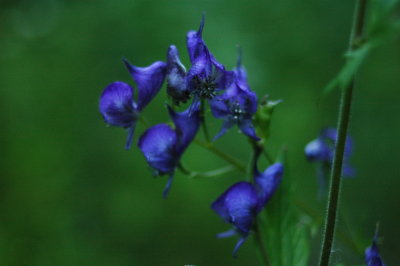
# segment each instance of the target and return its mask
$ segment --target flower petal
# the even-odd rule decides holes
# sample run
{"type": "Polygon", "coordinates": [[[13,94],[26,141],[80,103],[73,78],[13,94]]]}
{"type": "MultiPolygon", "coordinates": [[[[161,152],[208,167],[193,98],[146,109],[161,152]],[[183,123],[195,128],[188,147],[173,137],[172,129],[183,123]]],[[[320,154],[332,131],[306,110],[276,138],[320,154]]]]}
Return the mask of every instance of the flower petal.
{"type": "Polygon", "coordinates": [[[232,224],[242,233],[247,234],[250,230],[253,224],[253,221],[255,217],[258,200],[257,193],[253,185],[247,182],[240,182],[233,185],[218,198],[212,205],[212,209],[221,217],[227,222],[232,224]]]}
{"type": "Polygon", "coordinates": [[[171,188],[174,175],[172,172],[169,177],[166,185],[163,191],[163,198],[166,199],[171,188]]]}
{"type": "Polygon", "coordinates": [[[257,136],[251,119],[244,119],[240,121],[239,121],[238,125],[242,133],[257,141],[258,141],[261,139],[258,137],[257,136]]]}
{"type": "Polygon", "coordinates": [[[191,63],[192,63],[196,60],[198,56],[203,54],[207,48],[202,38],[202,33],[204,26],[205,21],[205,17],[203,13],[201,22],[198,31],[189,31],[186,36],[187,46],[188,51],[191,63]]]}
{"type": "Polygon", "coordinates": [[[258,173],[258,171],[255,171],[256,173],[255,181],[257,190],[259,197],[258,206],[257,211],[259,211],[265,206],[276,190],[280,183],[283,175],[284,168],[281,163],[275,163],[267,168],[263,173],[258,173]]]}
{"type": "Polygon", "coordinates": [[[179,54],[177,48],[173,45],[171,45],[168,50],[167,57],[167,77],[166,75],[167,83],[167,92],[169,96],[171,96],[174,101],[178,104],[181,102],[186,102],[190,97],[186,82],[186,70],[184,66],[181,62],[179,58],[179,54]]]}
{"type": "Polygon", "coordinates": [[[133,94],[133,88],[126,83],[117,81],[112,83],[105,88],[100,98],[99,109],[106,123],[115,126],[123,127],[125,128],[132,127],[138,116],[137,108],[132,98],[133,94]]]}
{"type": "Polygon", "coordinates": [[[142,110],[155,96],[159,91],[162,85],[165,78],[166,72],[166,63],[159,61],[155,62],[149,66],[145,67],[138,67],[131,65],[128,61],[124,59],[124,62],[127,68],[137,85],[138,89],[138,110],[142,110]]]}
{"type": "Polygon", "coordinates": [[[150,128],[141,136],[139,140],[138,145],[146,159],[149,165],[156,170],[161,174],[172,173],[176,167],[177,161],[177,157],[176,153],[175,146],[177,142],[177,136],[175,132],[172,128],[165,124],[160,124],[154,126],[150,128]]]}
{"type": "Polygon", "coordinates": [[[210,105],[213,116],[216,118],[224,119],[225,118],[229,115],[230,111],[228,104],[228,102],[223,98],[224,94],[216,97],[210,101],[210,105]]]}
{"type": "Polygon", "coordinates": [[[330,161],[331,157],[331,153],[330,149],[322,139],[323,138],[318,138],[308,143],[305,148],[305,153],[307,160],[312,161],[330,161]]]}
{"type": "Polygon", "coordinates": [[[242,65],[241,60],[242,62],[242,51],[240,47],[239,47],[238,51],[238,55],[237,64],[236,68],[233,70],[235,74],[236,82],[238,82],[239,86],[243,88],[243,89],[250,90],[250,88],[247,81],[247,73],[245,69],[242,65]]]}
{"type": "Polygon", "coordinates": [[[136,121],[135,121],[132,126],[128,129],[128,135],[126,141],[125,149],[128,150],[129,150],[133,141],[134,133],[136,126],[136,121]]]}
{"type": "Polygon", "coordinates": [[[242,236],[238,241],[236,244],[232,254],[232,255],[235,259],[237,257],[237,253],[239,249],[244,243],[247,239],[248,235],[244,235],[246,236],[242,236]]]}
{"type": "Polygon", "coordinates": [[[234,122],[230,119],[228,119],[224,121],[222,126],[219,132],[213,139],[213,141],[215,141],[226,133],[234,124],[234,122]]]}
{"type": "Polygon", "coordinates": [[[186,110],[182,112],[178,113],[173,110],[169,105],[168,107],[169,113],[175,125],[175,129],[177,137],[176,150],[178,156],[180,156],[191,142],[195,136],[198,130],[200,125],[199,108],[199,104],[196,106],[192,107],[194,109],[190,110],[191,106],[186,110]],[[192,113],[189,112],[192,111],[192,113]]]}

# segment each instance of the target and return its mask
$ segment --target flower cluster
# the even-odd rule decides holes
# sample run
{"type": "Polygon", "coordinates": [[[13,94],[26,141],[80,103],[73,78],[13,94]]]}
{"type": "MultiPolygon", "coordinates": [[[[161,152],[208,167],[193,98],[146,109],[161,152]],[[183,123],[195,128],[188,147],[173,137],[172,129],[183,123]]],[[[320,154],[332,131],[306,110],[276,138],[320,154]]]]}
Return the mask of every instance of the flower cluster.
{"type": "Polygon", "coordinates": [[[169,180],[164,191],[165,197],[170,188],[174,172],[179,165],[181,156],[196,134],[202,121],[204,105],[208,102],[214,117],[224,121],[220,132],[215,136],[214,140],[220,137],[230,128],[236,124],[242,133],[258,141],[251,119],[257,110],[257,96],[248,86],[246,73],[241,64],[241,56],[239,56],[237,67],[230,71],[217,61],[206,45],[202,37],[204,25],[204,15],[199,28],[195,31],[188,31],[186,38],[191,67],[187,70],[181,62],[177,47],[172,44],[168,49],[166,62],[158,61],[147,67],[139,67],[131,65],[126,59],[124,63],[136,84],[137,90],[137,98],[134,88],[125,82],[117,81],[112,83],[105,88],[100,98],[99,109],[106,123],[113,126],[122,127],[128,130],[126,149],[130,148],[133,141],[134,131],[141,112],[157,94],[166,79],[166,91],[174,106],[178,107],[187,102],[192,101],[184,112],[176,112],[172,107],[168,106],[169,113],[175,125],[174,129],[166,124],[156,125],[147,130],[139,139],[138,146],[156,175],[169,175],[169,180]]]}
{"type": "MultiPolygon", "coordinates": [[[[180,161],[184,152],[195,137],[200,126],[205,126],[204,112],[207,107],[211,108],[211,113],[215,118],[223,120],[221,130],[214,136],[214,141],[221,137],[231,128],[235,126],[254,143],[260,140],[252,121],[258,109],[258,100],[256,94],[251,90],[247,80],[247,74],[241,62],[241,50],[239,54],[236,67],[231,70],[226,70],[224,66],[218,62],[206,45],[202,37],[204,26],[204,15],[199,28],[195,31],[189,31],[186,36],[187,48],[191,65],[188,69],[182,64],[177,47],[173,45],[168,47],[166,62],[158,61],[147,67],[140,67],[134,66],[124,60],[125,65],[136,84],[137,96],[133,87],[126,83],[119,81],[112,83],[105,88],[100,98],[99,108],[105,122],[110,125],[125,128],[129,131],[126,143],[126,149],[130,148],[133,141],[134,131],[142,111],[157,94],[166,80],[166,92],[171,101],[167,108],[174,127],[167,124],[157,124],[147,129],[140,137],[137,144],[143,155],[156,176],[167,175],[169,177],[163,193],[165,199],[170,189],[176,168],[183,169],[180,161]],[[182,105],[186,105],[182,111],[177,111],[182,105]]],[[[240,239],[234,250],[234,255],[254,228],[256,216],[265,206],[280,183],[283,173],[283,165],[279,163],[272,164],[264,172],[260,173],[257,168],[257,161],[260,153],[258,149],[252,172],[254,177],[253,183],[247,182],[239,182],[233,185],[212,204],[212,209],[228,223],[233,224],[233,229],[226,233],[219,234],[220,238],[238,233],[240,239]]],[[[267,121],[273,108],[264,101],[259,105],[268,109],[260,108],[262,117],[266,117],[267,121]]],[[[266,119],[256,119],[261,124],[268,125],[266,119]]]]}

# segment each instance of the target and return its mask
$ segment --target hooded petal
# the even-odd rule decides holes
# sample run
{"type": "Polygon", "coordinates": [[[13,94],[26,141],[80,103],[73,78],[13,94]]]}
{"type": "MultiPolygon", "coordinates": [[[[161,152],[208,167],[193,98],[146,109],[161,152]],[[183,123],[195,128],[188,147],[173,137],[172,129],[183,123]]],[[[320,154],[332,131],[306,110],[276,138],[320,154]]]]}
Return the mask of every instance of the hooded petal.
{"type": "Polygon", "coordinates": [[[175,148],[177,141],[177,136],[174,130],[165,124],[160,124],[150,128],[141,136],[139,140],[138,145],[146,159],[149,165],[156,170],[159,174],[172,173],[176,166],[177,162],[177,158],[175,148]]]}
{"type": "Polygon", "coordinates": [[[205,17],[203,13],[201,22],[198,31],[190,31],[188,32],[186,37],[188,53],[189,53],[190,61],[193,63],[199,55],[202,55],[207,49],[204,42],[202,38],[202,33],[204,26],[205,21],[205,17]]]}
{"type": "Polygon", "coordinates": [[[176,104],[178,104],[181,102],[185,102],[189,99],[190,95],[187,85],[186,80],[186,70],[184,66],[181,62],[179,58],[179,54],[177,48],[173,45],[171,45],[168,50],[167,59],[167,77],[166,75],[167,83],[167,91],[168,95],[172,97],[176,104]]]}
{"type": "Polygon", "coordinates": [[[177,155],[180,156],[191,142],[195,136],[198,130],[200,125],[199,108],[199,104],[195,105],[191,111],[190,107],[186,110],[180,113],[175,112],[169,105],[168,107],[169,113],[175,125],[175,129],[177,136],[177,140],[176,147],[177,155]]]}
{"type": "Polygon", "coordinates": [[[238,49],[238,54],[237,65],[235,69],[233,70],[235,75],[236,81],[238,82],[239,86],[243,88],[244,89],[250,89],[250,88],[247,81],[247,72],[244,67],[243,67],[241,62],[242,60],[242,51],[240,47],[238,49]]]}
{"type": "Polygon", "coordinates": [[[323,140],[322,138],[318,138],[308,143],[305,148],[305,153],[307,160],[311,161],[327,161],[331,160],[331,151],[330,149],[323,140]]]}
{"type": "Polygon", "coordinates": [[[257,210],[259,211],[265,206],[276,190],[280,183],[283,175],[284,169],[283,165],[280,163],[275,163],[267,168],[263,173],[258,173],[257,169],[255,172],[256,173],[255,180],[257,190],[259,197],[258,206],[257,210]]]}
{"type": "Polygon", "coordinates": [[[138,67],[131,65],[128,61],[124,59],[124,62],[127,68],[137,85],[138,89],[138,109],[141,110],[152,100],[159,91],[163,83],[166,73],[166,63],[159,61],[155,62],[149,66],[145,67],[138,67]]]}
{"type": "Polygon", "coordinates": [[[189,71],[188,80],[189,85],[192,91],[195,85],[192,81],[194,77],[199,76],[203,79],[209,78],[216,85],[212,85],[218,90],[222,90],[226,89],[231,81],[233,80],[234,74],[232,71],[225,71],[225,67],[220,63],[219,63],[208,49],[202,37],[202,33],[204,26],[204,14],[198,31],[189,31],[186,38],[187,42],[187,46],[192,67],[189,71]]]}
{"type": "Polygon", "coordinates": [[[212,205],[212,209],[221,217],[227,222],[233,224],[240,232],[244,234],[248,234],[253,224],[256,212],[256,208],[258,203],[257,193],[253,185],[247,182],[240,182],[233,185],[218,198],[212,205]]]}
{"type": "Polygon", "coordinates": [[[138,116],[137,107],[133,100],[133,88],[127,84],[123,82],[113,82],[105,88],[100,98],[99,109],[106,123],[115,126],[123,127],[125,128],[132,127],[136,120],[138,116]]]}

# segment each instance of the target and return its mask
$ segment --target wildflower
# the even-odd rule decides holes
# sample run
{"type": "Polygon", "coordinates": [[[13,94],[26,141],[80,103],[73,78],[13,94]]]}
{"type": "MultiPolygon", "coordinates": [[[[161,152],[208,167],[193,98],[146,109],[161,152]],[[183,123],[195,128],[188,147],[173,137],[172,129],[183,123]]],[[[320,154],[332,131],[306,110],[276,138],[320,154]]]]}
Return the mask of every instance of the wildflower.
{"type": "MultiPolygon", "coordinates": [[[[317,178],[319,183],[320,191],[320,196],[325,194],[326,186],[326,179],[333,162],[334,155],[337,138],[337,130],[333,128],[322,129],[320,136],[316,139],[308,143],[305,148],[305,154],[308,161],[318,163],[317,174],[317,178]]],[[[354,176],[354,170],[348,163],[349,158],[352,153],[352,141],[350,137],[347,137],[346,139],[343,162],[343,169],[342,173],[344,177],[350,177],[354,176]]]]}
{"type": "Polygon", "coordinates": [[[155,62],[149,66],[145,67],[138,67],[131,65],[125,60],[124,62],[134,80],[137,86],[138,93],[137,102],[135,99],[133,87],[121,81],[113,82],[105,88],[100,98],[99,109],[106,123],[113,126],[123,127],[128,129],[128,135],[126,143],[126,149],[130,148],[133,138],[136,123],[143,108],[153,99],[160,89],[165,77],[166,63],[159,61],[155,62]]]}
{"type": "Polygon", "coordinates": [[[236,256],[237,251],[247,238],[254,224],[257,215],[266,205],[276,190],[281,181],[283,174],[283,165],[280,163],[275,163],[269,167],[262,173],[258,172],[257,168],[255,165],[254,178],[254,184],[247,182],[239,182],[233,185],[218,198],[212,205],[212,209],[222,218],[228,223],[233,224],[233,229],[217,235],[218,238],[228,237],[239,234],[240,238],[235,247],[233,252],[233,256],[236,256]]]}
{"type": "Polygon", "coordinates": [[[234,71],[235,75],[234,81],[230,85],[222,94],[214,98],[211,102],[211,109],[214,117],[224,119],[224,122],[221,129],[214,139],[215,140],[227,132],[230,128],[236,124],[239,128],[241,132],[255,140],[261,140],[257,136],[251,119],[257,110],[257,96],[250,88],[247,82],[247,75],[245,70],[241,64],[241,53],[239,53],[237,67],[234,71]]]}
{"type": "Polygon", "coordinates": [[[365,251],[365,258],[367,266],[385,266],[379,254],[379,252],[377,244],[377,235],[375,235],[373,240],[371,246],[367,247],[365,251]]]}
{"type": "Polygon", "coordinates": [[[193,113],[189,116],[189,110],[180,113],[176,113],[172,108],[168,106],[169,113],[175,126],[175,130],[166,124],[158,124],[148,129],[140,138],[138,144],[139,147],[146,159],[148,164],[155,170],[155,175],[169,175],[168,181],[163,193],[164,198],[166,197],[170,189],[176,167],[179,165],[180,158],[183,153],[195,136],[198,130],[200,121],[199,114],[199,106],[195,107],[193,113]]]}
{"type": "Polygon", "coordinates": [[[190,61],[192,65],[187,74],[186,79],[188,91],[193,95],[193,101],[192,106],[194,106],[201,100],[208,100],[212,99],[221,91],[225,90],[232,81],[234,74],[232,71],[226,71],[224,66],[217,61],[209,51],[202,37],[202,33],[204,26],[204,15],[203,17],[198,31],[189,31],[186,38],[187,42],[187,47],[189,55],[190,61]]]}
{"type": "MultiPolygon", "coordinates": [[[[305,150],[305,154],[308,160],[312,162],[321,162],[325,163],[332,164],[334,155],[337,138],[337,130],[333,128],[328,128],[323,130],[318,138],[312,141],[306,145],[305,150]]],[[[346,176],[351,176],[354,174],[354,170],[349,166],[347,164],[348,159],[352,153],[352,141],[350,137],[347,137],[346,140],[344,154],[344,167],[343,174],[346,176]]]]}

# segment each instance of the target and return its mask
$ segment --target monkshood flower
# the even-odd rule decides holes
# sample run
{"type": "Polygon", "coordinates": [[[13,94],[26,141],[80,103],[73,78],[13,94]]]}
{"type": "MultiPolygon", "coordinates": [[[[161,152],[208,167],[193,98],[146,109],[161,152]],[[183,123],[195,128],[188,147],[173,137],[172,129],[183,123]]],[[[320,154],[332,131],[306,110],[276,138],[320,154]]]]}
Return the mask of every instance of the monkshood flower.
{"type": "MultiPolygon", "coordinates": [[[[305,153],[307,160],[311,162],[315,162],[319,163],[317,170],[317,177],[320,184],[320,194],[324,194],[326,186],[326,178],[333,162],[334,155],[335,149],[335,145],[337,138],[337,130],[333,128],[322,129],[320,136],[316,139],[308,143],[305,148],[305,153]]],[[[350,177],[354,176],[354,170],[348,163],[349,158],[352,153],[353,146],[351,138],[348,136],[346,139],[343,163],[343,177],[350,177]]]]}
{"type": "Polygon", "coordinates": [[[149,66],[145,67],[137,67],[128,63],[128,61],[124,60],[126,66],[137,86],[138,93],[137,100],[135,98],[134,88],[128,84],[120,81],[114,82],[107,86],[104,90],[100,98],[99,109],[106,123],[113,126],[123,127],[128,129],[128,135],[125,148],[129,149],[131,145],[136,124],[142,109],[153,99],[160,89],[164,80],[166,72],[166,63],[159,61],[155,62],[149,66]]]}
{"type": "Polygon", "coordinates": [[[241,63],[241,55],[239,53],[237,67],[234,71],[234,80],[228,88],[220,95],[211,100],[211,109],[214,117],[219,118],[224,120],[224,122],[221,129],[214,139],[215,140],[227,132],[230,128],[236,124],[238,126],[242,133],[250,137],[255,140],[261,140],[256,135],[252,120],[253,116],[257,110],[257,95],[252,91],[248,85],[246,72],[241,63]]]}
{"type": "Polygon", "coordinates": [[[166,198],[172,183],[175,170],[179,164],[181,156],[196,134],[200,125],[199,110],[199,104],[194,109],[191,115],[189,115],[189,109],[180,113],[176,113],[172,108],[168,106],[169,113],[175,126],[175,130],[166,124],[158,124],[148,129],[140,138],[138,142],[139,147],[145,157],[147,162],[154,170],[156,175],[170,175],[163,193],[164,198],[166,198]]]}
{"type": "Polygon", "coordinates": [[[198,97],[202,99],[210,99],[214,97],[219,90],[224,90],[227,86],[232,81],[234,73],[231,71],[226,71],[224,66],[220,63],[219,63],[208,49],[202,37],[202,33],[204,26],[205,19],[204,14],[198,31],[189,31],[186,37],[187,45],[190,61],[192,65],[188,73],[188,85],[195,98],[198,97]]]}
{"type": "Polygon", "coordinates": [[[223,233],[218,234],[217,237],[221,238],[228,237],[235,235],[239,235],[240,237],[233,251],[233,256],[236,256],[238,250],[248,237],[254,224],[257,215],[266,205],[276,190],[282,179],[284,169],[282,163],[275,163],[261,173],[255,168],[254,175],[254,184],[247,182],[238,182],[232,186],[226,191],[212,204],[212,208],[224,221],[233,225],[233,229],[223,233]]]}
{"type": "Polygon", "coordinates": [[[380,256],[377,244],[377,236],[375,236],[372,242],[372,245],[365,249],[365,255],[366,265],[369,266],[385,266],[380,256]]]}

